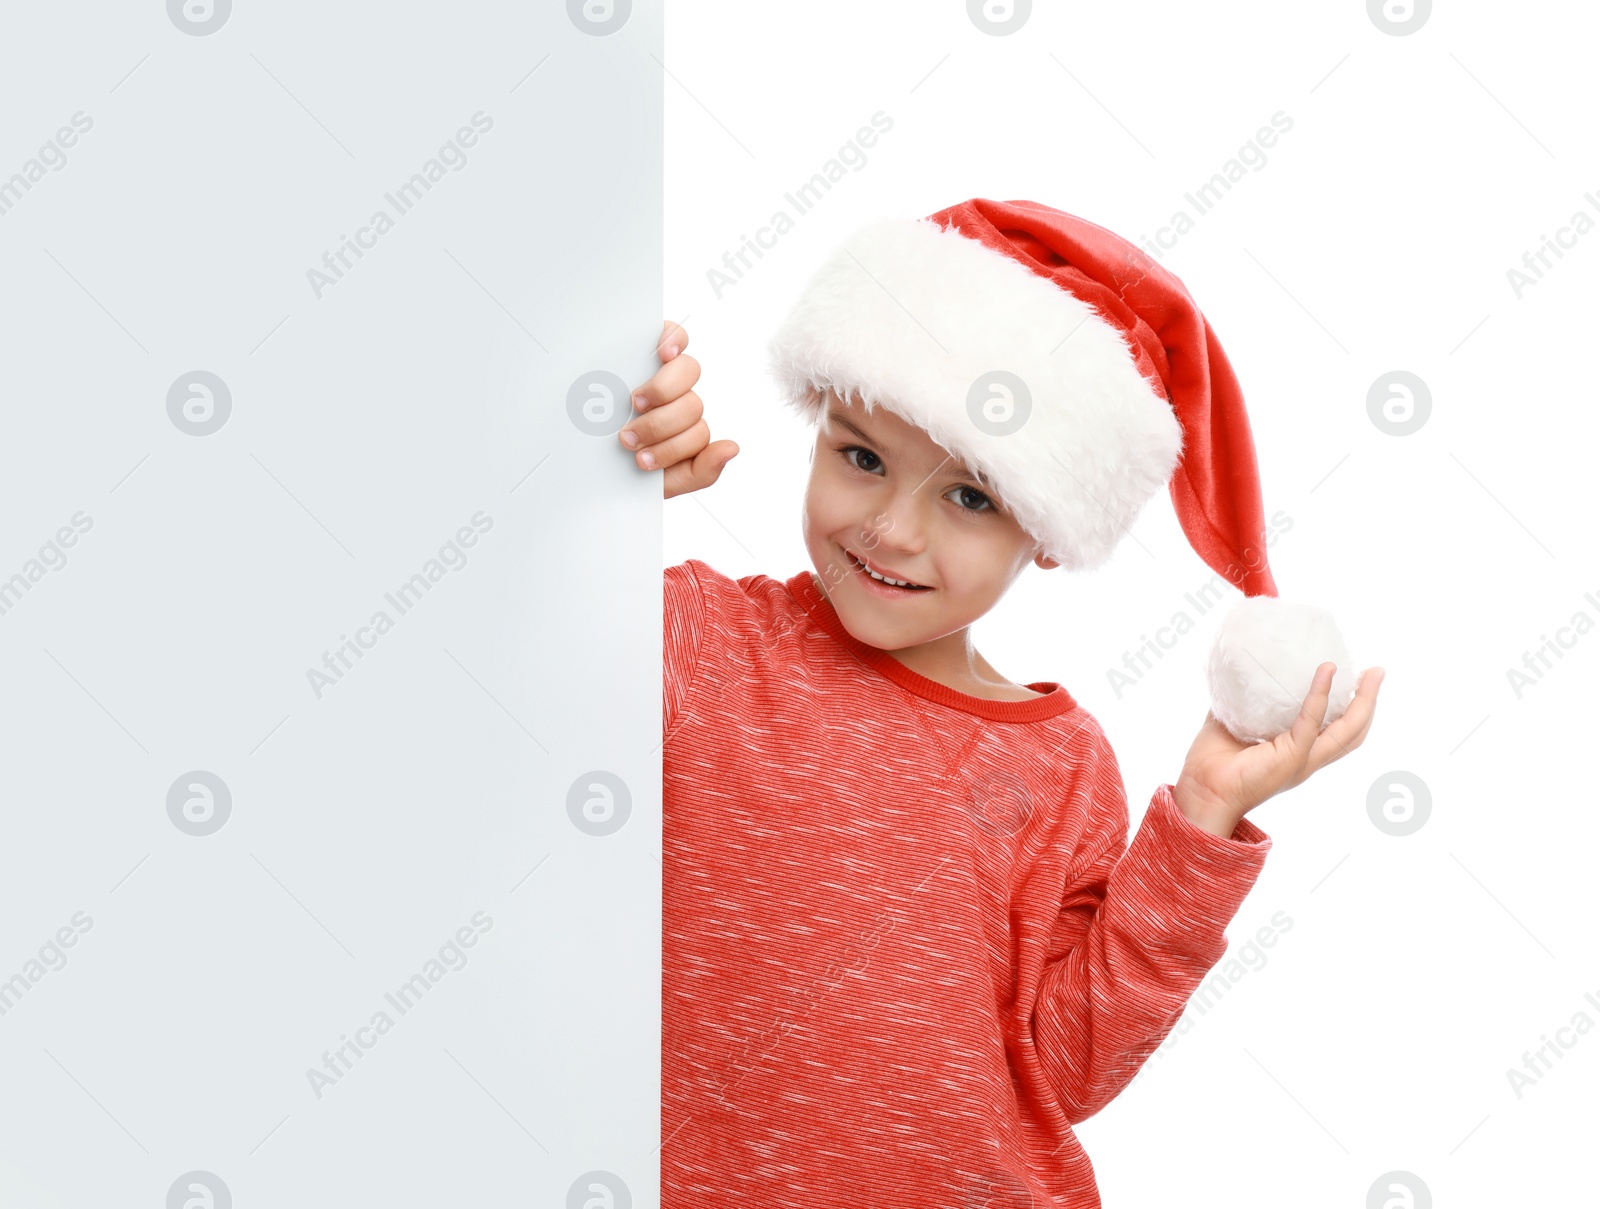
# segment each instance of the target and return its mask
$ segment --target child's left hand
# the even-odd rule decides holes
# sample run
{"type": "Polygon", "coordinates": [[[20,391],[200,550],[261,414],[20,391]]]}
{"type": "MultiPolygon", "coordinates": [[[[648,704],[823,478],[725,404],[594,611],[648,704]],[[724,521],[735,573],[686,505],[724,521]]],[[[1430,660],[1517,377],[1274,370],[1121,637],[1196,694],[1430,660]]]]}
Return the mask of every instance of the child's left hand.
{"type": "Polygon", "coordinates": [[[1319,666],[1301,711],[1291,729],[1268,741],[1247,745],[1236,740],[1210,711],[1193,744],[1174,788],[1174,799],[1187,818],[1200,826],[1228,839],[1243,815],[1268,798],[1301,783],[1318,770],[1360,746],[1369,730],[1384,669],[1368,668],[1359,679],[1357,693],[1343,715],[1323,729],[1317,721],[1325,716],[1335,665],[1326,662],[1319,666]]]}

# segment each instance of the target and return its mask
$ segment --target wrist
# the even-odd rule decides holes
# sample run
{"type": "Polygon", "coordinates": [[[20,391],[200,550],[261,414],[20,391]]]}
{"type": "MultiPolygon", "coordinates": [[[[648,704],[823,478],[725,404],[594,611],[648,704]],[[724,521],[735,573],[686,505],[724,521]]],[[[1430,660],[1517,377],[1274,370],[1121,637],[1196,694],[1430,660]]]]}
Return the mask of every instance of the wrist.
{"type": "Polygon", "coordinates": [[[1226,839],[1231,837],[1245,813],[1215,797],[1187,784],[1181,779],[1174,785],[1173,796],[1179,810],[1190,822],[1203,829],[1226,839]]]}

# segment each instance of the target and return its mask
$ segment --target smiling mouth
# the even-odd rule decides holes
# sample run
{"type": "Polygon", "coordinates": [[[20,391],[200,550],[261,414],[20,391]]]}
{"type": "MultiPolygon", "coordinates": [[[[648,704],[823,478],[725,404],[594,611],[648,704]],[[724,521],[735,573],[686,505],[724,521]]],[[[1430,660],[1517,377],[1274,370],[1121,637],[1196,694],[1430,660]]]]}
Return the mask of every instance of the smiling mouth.
{"type": "Polygon", "coordinates": [[[876,573],[851,551],[847,550],[845,552],[857,570],[888,587],[904,591],[918,591],[931,590],[928,586],[911,583],[910,581],[892,582],[876,573]]]}

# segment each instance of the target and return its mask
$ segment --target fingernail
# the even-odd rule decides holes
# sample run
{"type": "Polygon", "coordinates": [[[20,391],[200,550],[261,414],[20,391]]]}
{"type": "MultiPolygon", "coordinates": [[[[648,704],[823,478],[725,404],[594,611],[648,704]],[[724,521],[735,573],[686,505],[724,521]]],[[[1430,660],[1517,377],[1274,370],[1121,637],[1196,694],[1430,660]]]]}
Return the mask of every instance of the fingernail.
{"type": "Polygon", "coordinates": [[[635,410],[642,411],[647,407],[647,399],[642,395],[633,397],[633,406],[635,410]]]}
{"type": "Polygon", "coordinates": [[[621,439],[626,446],[630,448],[636,448],[639,442],[639,438],[636,432],[629,430],[623,430],[621,433],[621,439]]]}
{"type": "Polygon", "coordinates": [[[656,468],[656,458],[651,452],[645,452],[638,455],[641,463],[645,469],[652,470],[656,468]]]}
{"type": "Polygon", "coordinates": [[[677,355],[679,351],[679,347],[675,344],[674,344],[667,347],[667,359],[671,359],[677,355]]]}

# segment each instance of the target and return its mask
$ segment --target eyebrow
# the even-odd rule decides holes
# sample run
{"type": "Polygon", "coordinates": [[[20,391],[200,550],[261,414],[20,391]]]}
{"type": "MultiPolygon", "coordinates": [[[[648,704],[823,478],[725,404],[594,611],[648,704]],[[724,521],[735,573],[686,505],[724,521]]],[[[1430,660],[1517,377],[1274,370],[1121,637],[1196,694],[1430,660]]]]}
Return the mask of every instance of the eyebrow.
{"type": "MultiPolygon", "coordinates": [[[[843,414],[838,409],[831,409],[828,413],[828,421],[830,425],[836,424],[846,429],[863,441],[875,445],[881,444],[843,414]]],[[[988,489],[993,489],[987,477],[980,471],[972,471],[971,476],[981,483],[988,489]]]]}

